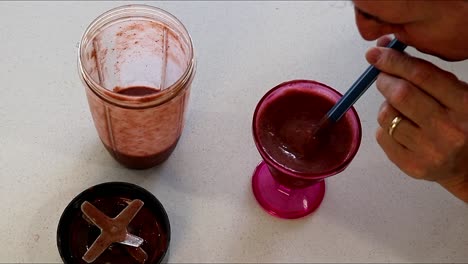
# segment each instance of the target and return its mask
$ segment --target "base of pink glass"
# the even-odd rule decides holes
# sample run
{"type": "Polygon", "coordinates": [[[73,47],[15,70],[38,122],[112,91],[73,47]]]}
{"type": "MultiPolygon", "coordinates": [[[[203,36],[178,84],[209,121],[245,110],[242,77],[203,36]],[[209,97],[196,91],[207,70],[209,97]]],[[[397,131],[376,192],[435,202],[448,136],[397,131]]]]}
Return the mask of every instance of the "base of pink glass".
{"type": "Polygon", "coordinates": [[[253,174],[252,183],[253,192],[255,197],[261,206],[270,214],[277,217],[287,219],[294,219],[303,217],[315,211],[320,206],[325,194],[325,181],[322,180],[310,186],[298,189],[291,189],[279,184],[272,176],[265,162],[263,160],[257,167],[253,174]]]}

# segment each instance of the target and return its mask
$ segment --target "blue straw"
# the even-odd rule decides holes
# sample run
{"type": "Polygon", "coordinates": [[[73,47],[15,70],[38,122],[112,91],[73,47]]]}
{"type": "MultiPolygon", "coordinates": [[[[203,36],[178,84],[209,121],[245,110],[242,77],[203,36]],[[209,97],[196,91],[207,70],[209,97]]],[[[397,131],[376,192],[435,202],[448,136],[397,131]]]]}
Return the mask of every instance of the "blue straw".
{"type": "MultiPolygon", "coordinates": [[[[373,66],[369,66],[366,70],[353,84],[345,94],[341,98],[328,112],[326,116],[330,121],[337,122],[351,107],[364,93],[373,83],[376,79],[380,71],[373,66]]],[[[395,38],[386,46],[388,47],[402,52],[407,46],[403,43],[399,41],[395,38]]]]}

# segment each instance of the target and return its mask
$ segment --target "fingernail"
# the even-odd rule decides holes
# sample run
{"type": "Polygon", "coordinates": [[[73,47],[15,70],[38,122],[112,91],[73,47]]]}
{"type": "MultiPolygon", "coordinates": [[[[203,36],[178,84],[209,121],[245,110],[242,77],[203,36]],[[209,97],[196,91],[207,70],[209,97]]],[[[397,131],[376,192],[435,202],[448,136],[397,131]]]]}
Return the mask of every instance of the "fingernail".
{"type": "Polygon", "coordinates": [[[370,64],[375,64],[380,58],[381,54],[381,50],[378,48],[372,48],[367,52],[366,57],[366,58],[370,64]]]}

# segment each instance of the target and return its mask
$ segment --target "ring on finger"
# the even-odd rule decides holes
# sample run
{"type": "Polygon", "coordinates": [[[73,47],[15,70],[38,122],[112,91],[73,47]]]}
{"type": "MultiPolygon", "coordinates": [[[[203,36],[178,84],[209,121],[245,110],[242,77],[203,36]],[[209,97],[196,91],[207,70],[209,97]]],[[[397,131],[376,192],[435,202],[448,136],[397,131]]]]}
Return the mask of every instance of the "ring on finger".
{"type": "Polygon", "coordinates": [[[398,116],[397,116],[392,120],[391,125],[389,128],[388,133],[392,138],[393,136],[394,131],[398,125],[402,120],[402,117],[398,116]]]}

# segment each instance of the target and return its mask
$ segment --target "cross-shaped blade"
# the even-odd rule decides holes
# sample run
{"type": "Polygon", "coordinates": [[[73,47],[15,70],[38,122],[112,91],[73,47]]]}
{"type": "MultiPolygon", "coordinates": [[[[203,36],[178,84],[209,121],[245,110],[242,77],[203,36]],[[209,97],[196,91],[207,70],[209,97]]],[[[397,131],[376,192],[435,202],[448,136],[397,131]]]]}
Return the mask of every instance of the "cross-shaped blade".
{"type": "Polygon", "coordinates": [[[81,206],[81,210],[86,218],[100,229],[101,233],[82,258],[88,263],[95,261],[112,243],[119,243],[137,248],[139,249],[134,251],[129,251],[133,257],[141,263],[144,263],[147,257],[146,253],[143,249],[138,248],[144,241],[143,239],[137,236],[130,234],[127,229],[128,225],[144,205],[143,201],[136,199],[129,203],[129,205],[118,215],[114,218],[110,218],[104,214],[92,204],[86,201],[81,206]]]}

